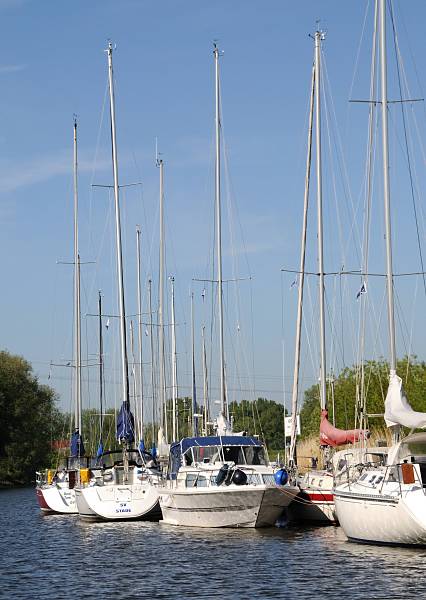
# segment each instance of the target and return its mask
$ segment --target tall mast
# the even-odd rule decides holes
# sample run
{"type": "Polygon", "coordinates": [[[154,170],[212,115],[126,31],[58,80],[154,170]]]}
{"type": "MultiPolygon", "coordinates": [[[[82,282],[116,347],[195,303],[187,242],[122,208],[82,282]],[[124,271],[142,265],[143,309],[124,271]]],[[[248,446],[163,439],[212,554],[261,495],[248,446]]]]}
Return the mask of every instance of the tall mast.
{"type": "Polygon", "coordinates": [[[321,152],[321,109],[320,96],[321,66],[320,62],[321,58],[321,42],[324,38],[324,33],[321,31],[315,31],[315,99],[316,119],[315,123],[316,141],[316,161],[317,195],[318,227],[318,260],[319,282],[319,301],[320,323],[320,402],[322,411],[326,408],[326,357],[325,334],[325,303],[323,251],[323,226],[322,203],[322,175],[321,152]]]}
{"type": "Polygon", "coordinates": [[[110,41],[107,50],[108,60],[109,82],[110,108],[111,128],[112,154],[113,169],[116,237],[117,267],[118,290],[119,310],[120,332],[121,356],[122,386],[123,403],[129,401],[129,391],[128,368],[126,334],[125,311],[124,286],[122,255],[121,226],[120,217],[119,192],[116,138],[115,108],[114,91],[113,68],[112,57],[113,47],[110,41]]]}
{"type": "Polygon", "coordinates": [[[74,167],[73,171],[74,179],[74,313],[75,327],[74,350],[75,386],[74,384],[75,406],[75,427],[81,436],[82,432],[81,399],[81,316],[80,293],[80,266],[78,228],[78,186],[77,173],[78,167],[77,144],[77,120],[75,116],[74,121],[74,159],[73,163],[74,167]]]}
{"type": "Polygon", "coordinates": [[[192,357],[192,421],[192,425],[193,435],[196,436],[198,435],[198,417],[196,416],[197,412],[196,387],[195,359],[195,345],[194,322],[194,310],[193,305],[194,295],[195,294],[191,293],[191,335],[192,357]]]}
{"type": "Polygon", "coordinates": [[[207,362],[205,340],[205,327],[203,324],[202,329],[202,357],[203,379],[203,391],[204,413],[204,423],[205,435],[208,435],[208,426],[207,424],[209,419],[208,408],[208,389],[207,366],[207,362]]]}
{"type": "Polygon", "coordinates": [[[160,181],[159,206],[160,234],[159,269],[159,294],[158,315],[159,337],[159,376],[160,398],[160,405],[161,417],[160,422],[164,427],[167,440],[167,423],[166,400],[165,369],[164,327],[164,205],[163,182],[163,160],[157,157],[157,166],[159,167],[160,181]]]}
{"type": "Polygon", "coordinates": [[[226,395],[225,374],[224,341],[223,306],[222,253],[221,224],[221,200],[220,177],[220,95],[219,72],[219,50],[215,42],[214,47],[215,73],[215,131],[216,149],[215,172],[215,193],[216,215],[217,260],[217,272],[218,294],[219,318],[220,367],[220,394],[221,410],[223,415],[228,419],[228,411],[226,395]]]}
{"type": "Polygon", "coordinates": [[[142,305],[141,282],[141,243],[140,245],[141,230],[138,225],[136,229],[137,241],[137,300],[138,322],[138,330],[139,370],[139,393],[140,407],[139,413],[140,417],[139,428],[140,428],[141,440],[143,440],[143,422],[144,418],[143,411],[143,372],[142,331],[142,305]]]}
{"type": "MultiPolygon", "coordinates": [[[[376,98],[376,62],[378,22],[378,1],[375,0],[374,17],[374,26],[371,61],[370,86],[369,124],[368,129],[368,151],[366,193],[365,221],[364,225],[363,242],[362,273],[361,286],[367,285],[368,279],[369,244],[371,213],[371,206],[373,175],[373,140],[375,123],[376,105],[374,101],[376,98]]],[[[365,336],[367,299],[365,294],[360,294],[360,330],[359,353],[359,377],[357,398],[358,404],[355,416],[355,427],[357,426],[356,421],[359,417],[361,428],[367,428],[366,415],[365,370],[365,336]]]]}
{"type": "Polygon", "coordinates": [[[100,444],[104,443],[103,442],[103,343],[102,320],[102,295],[99,289],[98,296],[98,301],[99,323],[99,390],[100,412],[100,444]]]}
{"type": "Polygon", "coordinates": [[[138,427],[140,422],[139,415],[139,409],[136,398],[137,398],[137,392],[136,369],[135,351],[134,344],[134,333],[133,320],[131,320],[129,326],[130,347],[131,357],[131,370],[132,386],[134,402],[136,422],[135,433],[138,433],[140,437],[140,429],[138,432],[138,427]]]}
{"type": "Polygon", "coordinates": [[[381,80],[382,133],[383,171],[383,184],[384,198],[385,220],[386,254],[387,290],[389,333],[390,355],[390,370],[392,376],[396,371],[396,356],[395,333],[394,308],[392,253],[391,225],[390,202],[389,167],[388,147],[387,90],[386,36],[386,9],[385,0],[380,0],[380,20],[381,24],[380,31],[381,80]]]}
{"type": "Polygon", "coordinates": [[[148,292],[149,314],[150,341],[151,367],[151,379],[152,401],[152,444],[154,448],[156,444],[155,431],[155,381],[154,358],[154,345],[153,334],[152,311],[152,281],[150,278],[148,281],[148,292]]]}
{"type": "Polygon", "coordinates": [[[309,120],[308,129],[308,144],[305,179],[304,201],[300,259],[298,297],[295,351],[294,368],[292,398],[292,414],[291,437],[289,459],[289,464],[293,465],[295,461],[296,432],[297,416],[297,407],[299,380],[301,339],[303,308],[304,276],[306,247],[307,221],[309,198],[310,174],[311,166],[312,138],[315,85],[315,62],[312,71],[309,120]]]}
{"type": "Polygon", "coordinates": [[[175,304],[174,283],[175,279],[172,275],[170,278],[171,284],[171,325],[172,341],[172,378],[172,431],[173,441],[177,441],[178,437],[177,406],[176,408],[178,391],[177,390],[177,363],[176,340],[175,313],[175,304]]]}

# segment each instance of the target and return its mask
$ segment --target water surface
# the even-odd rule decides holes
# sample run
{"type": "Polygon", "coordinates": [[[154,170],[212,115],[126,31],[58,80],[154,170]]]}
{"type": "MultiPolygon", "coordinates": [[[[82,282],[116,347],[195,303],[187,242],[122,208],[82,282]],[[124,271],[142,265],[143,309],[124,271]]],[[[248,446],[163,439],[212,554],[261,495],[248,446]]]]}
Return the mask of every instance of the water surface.
{"type": "Polygon", "coordinates": [[[85,523],[76,516],[44,515],[39,510],[33,489],[0,491],[0,599],[72,598],[76,600],[112,598],[116,600],[137,598],[156,599],[216,598],[229,599],[284,598],[289,600],[376,599],[418,599],[426,597],[426,550],[359,545],[348,542],[339,527],[273,528],[258,530],[214,530],[183,528],[143,522],[85,523]]]}

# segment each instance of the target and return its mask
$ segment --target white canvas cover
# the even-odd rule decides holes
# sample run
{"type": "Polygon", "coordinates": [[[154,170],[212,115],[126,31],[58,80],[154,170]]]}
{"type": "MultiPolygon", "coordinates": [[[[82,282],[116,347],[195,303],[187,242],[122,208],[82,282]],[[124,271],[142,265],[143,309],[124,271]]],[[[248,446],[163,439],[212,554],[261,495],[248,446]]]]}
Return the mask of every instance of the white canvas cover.
{"type": "Polygon", "coordinates": [[[402,386],[402,381],[395,371],[391,371],[390,376],[390,380],[387,394],[385,402],[385,414],[384,416],[387,427],[391,427],[397,425],[401,425],[411,429],[426,428],[426,413],[417,412],[413,410],[409,404],[402,386]]]}
{"type": "Polygon", "coordinates": [[[221,411],[218,416],[216,420],[216,434],[220,436],[223,435],[233,435],[232,428],[226,418],[221,411]]]}
{"type": "Polygon", "coordinates": [[[169,446],[166,441],[164,431],[162,427],[160,426],[158,431],[157,438],[157,447],[158,455],[161,457],[167,457],[169,452],[169,446]]]}

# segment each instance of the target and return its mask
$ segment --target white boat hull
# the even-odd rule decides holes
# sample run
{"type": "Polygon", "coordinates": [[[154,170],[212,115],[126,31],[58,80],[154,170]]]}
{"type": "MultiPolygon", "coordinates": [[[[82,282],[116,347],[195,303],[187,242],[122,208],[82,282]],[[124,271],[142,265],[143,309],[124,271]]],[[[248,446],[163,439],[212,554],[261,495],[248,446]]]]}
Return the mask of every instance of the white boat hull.
{"type": "Polygon", "coordinates": [[[155,520],[162,518],[159,504],[158,489],[155,485],[139,484],[106,485],[102,486],[96,485],[76,488],[76,501],[79,515],[83,518],[97,520],[101,519],[106,520],[150,519],[155,520]]]}
{"type": "Polygon", "coordinates": [[[364,495],[338,489],[335,495],[335,501],[337,516],[345,534],[350,540],[367,543],[377,543],[403,545],[426,545],[426,497],[423,489],[419,486],[418,490],[393,497],[378,494],[364,495]]]}
{"type": "Polygon", "coordinates": [[[209,489],[160,489],[160,503],[163,515],[163,523],[192,527],[262,527],[273,526],[284,510],[297,494],[299,489],[292,486],[287,486],[282,488],[264,485],[260,486],[247,486],[213,487],[209,489]]]}
{"type": "Polygon", "coordinates": [[[75,494],[75,490],[71,489],[67,486],[62,486],[59,484],[48,484],[36,487],[36,493],[39,505],[41,510],[46,513],[74,514],[78,513],[75,494]]]}

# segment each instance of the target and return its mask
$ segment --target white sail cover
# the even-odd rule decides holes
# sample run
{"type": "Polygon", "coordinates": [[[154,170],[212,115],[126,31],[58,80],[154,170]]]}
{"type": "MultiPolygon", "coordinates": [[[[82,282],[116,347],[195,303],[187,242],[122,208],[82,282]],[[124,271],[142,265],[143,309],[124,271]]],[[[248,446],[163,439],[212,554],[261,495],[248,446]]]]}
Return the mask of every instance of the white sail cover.
{"type": "Polygon", "coordinates": [[[216,420],[216,434],[220,436],[229,435],[233,435],[232,428],[230,424],[226,418],[223,414],[221,410],[216,420]]]}
{"type": "Polygon", "coordinates": [[[163,428],[160,426],[158,431],[157,438],[157,447],[158,455],[161,457],[167,457],[169,452],[169,446],[167,443],[164,432],[163,428]]]}
{"type": "Polygon", "coordinates": [[[391,371],[390,376],[390,380],[387,394],[385,402],[385,414],[384,416],[387,427],[398,425],[404,426],[413,429],[422,428],[426,428],[426,413],[417,412],[413,410],[409,404],[402,386],[402,379],[397,375],[395,371],[391,371]]]}

